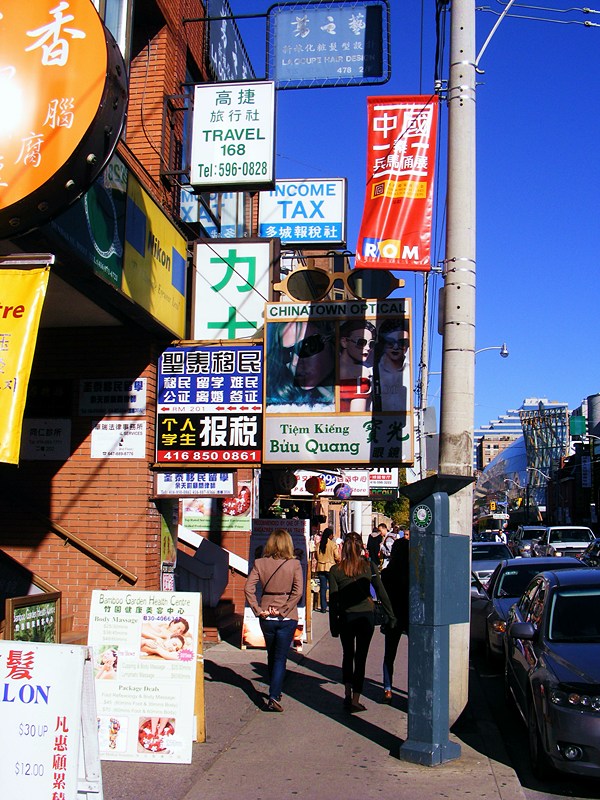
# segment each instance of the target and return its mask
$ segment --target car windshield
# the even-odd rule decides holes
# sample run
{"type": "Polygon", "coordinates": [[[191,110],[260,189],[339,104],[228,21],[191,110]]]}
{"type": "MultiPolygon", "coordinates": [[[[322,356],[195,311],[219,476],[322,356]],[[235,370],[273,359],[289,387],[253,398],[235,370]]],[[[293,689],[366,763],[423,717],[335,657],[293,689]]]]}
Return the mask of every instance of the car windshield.
{"type": "Polygon", "coordinates": [[[535,565],[531,566],[527,565],[527,568],[511,569],[507,569],[500,575],[496,585],[494,593],[496,597],[513,597],[518,598],[522,595],[530,581],[539,573],[540,567],[535,565]]]}
{"type": "Polygon", "coordinates": [[[513,557],[507,546],[503,544],[478,544],[472,546],[472,560],[476,561],[485,560],[500,560],[513,557]]]}
{"type": "Polygon", "coordinates": [[[588,529],[566,528],[558,530],[551,531],[549,541],[551,543],[556,543],[561,542],[566,543],[570,543],[586,541],[592,541],[593,537],[592,533],[588,529]]]}
{"type": "Polygon", "coordinates": [[[549,620],[549,638],[555,642],[600,642],[600,588],[583,587],[579,589],[564,590],[556,592],[552,599],[549,620]]]}
{"type": "Polygon", "coordinates": [[[545,528],[535,529],[523,530],[522,533],[523,538],[526,539],[539,538],[543,536],[545,532],[545,528]]]}

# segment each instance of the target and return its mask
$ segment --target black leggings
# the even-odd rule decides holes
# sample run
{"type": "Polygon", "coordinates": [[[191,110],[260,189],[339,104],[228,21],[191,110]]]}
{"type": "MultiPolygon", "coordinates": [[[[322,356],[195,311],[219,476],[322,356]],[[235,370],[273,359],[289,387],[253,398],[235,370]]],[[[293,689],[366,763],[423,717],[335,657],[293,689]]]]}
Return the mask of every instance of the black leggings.
{"type": "Polygon", "coordinates": [[[343,650],[342,673],[344,685],[351,684],[353,692],[361,693],[363,688],[368,651],[374,630],[374,612],[347,612],[340,628],[340,638],[343,650]]]}

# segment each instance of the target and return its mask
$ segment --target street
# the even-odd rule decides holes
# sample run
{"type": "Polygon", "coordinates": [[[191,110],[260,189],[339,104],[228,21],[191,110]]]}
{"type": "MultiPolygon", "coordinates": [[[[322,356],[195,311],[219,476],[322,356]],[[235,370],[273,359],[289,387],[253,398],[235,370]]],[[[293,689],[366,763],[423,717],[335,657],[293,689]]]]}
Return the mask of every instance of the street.
{"type": "Polygon", "coordinates": [[[546,783],[538,781],[531,771],[528,752],[527,730],[514,706],[505,700],[503,681],[503,665],[501,661],[492,663],[488,662],[482,649],[475,649],[471,655],[470,680],[479,680],[488,703],[492,719],[498,728],[512,766],[516,773],[527,800],[548,800],[565,797],[589,800],[600,797],[600,781],[585,780],[569,775],[554,777],[546,783]]]}

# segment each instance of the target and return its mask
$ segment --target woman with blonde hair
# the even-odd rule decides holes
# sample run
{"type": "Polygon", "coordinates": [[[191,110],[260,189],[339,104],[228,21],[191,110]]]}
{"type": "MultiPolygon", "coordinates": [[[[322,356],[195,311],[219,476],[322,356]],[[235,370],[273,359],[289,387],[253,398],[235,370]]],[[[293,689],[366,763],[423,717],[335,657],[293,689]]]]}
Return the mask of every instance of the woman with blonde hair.
{"type": "Polygon", "coordinates": [[[281,698],[282,688],[286,670],[287,655],[298,623],[298,614],[297,607],[303,596],[303,576],[300,562],[294,555],[293,541],[289,533],[283,529],[277,529],[270,534],[261,557],[256,559],[245,584],[246,601],[257,617],[265,640],[266,646],[270,688],[267,707],[269,711],[282,712],[281,698]],[[259,583],[262,589],[260,603],[257,598],[257,587],[259,583]]]}
{"type": "Polygon", "coordinates": [[[364,549],[362,539],[358,533],[350,532],[343,543],[341,561],[332,567],[329,574],[330,586],[330,629],[333,636],[340,636],[343,651],[342,666],[342,675],[345,689],[344,708],[352,712],[365,711],[365,706],[359,701],[363,688],[368,651],[374,630],[374,602],[371,596],[371,583],[389,618],[388,626],[393,627],[396,621],[390,601],[381,581],[378,567],[363,556],[364,549]]]}
{"type": "Polygon", "coordinates": [[[339,550],[338,546],[333,537],[334,530],[330,527],[326,527],[323,531],[321,539],[316,551],[316,570],[319,581],[320,589],[320,609],[321,613],[326,613],[328,609],[327,602],[327,595],[329,583],[329,573],[332,566],[340,560],[339,550]]]}

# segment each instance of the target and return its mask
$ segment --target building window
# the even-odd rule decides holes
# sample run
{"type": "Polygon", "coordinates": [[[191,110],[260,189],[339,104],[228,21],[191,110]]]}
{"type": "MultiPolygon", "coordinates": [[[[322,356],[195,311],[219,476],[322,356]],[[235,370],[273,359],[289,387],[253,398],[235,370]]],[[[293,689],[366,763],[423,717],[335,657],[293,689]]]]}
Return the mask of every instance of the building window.
{"type": "Polygon", "coordinates": [[[93,0],[94,5],[98,11],[101,18],[115,39],[120,49],[126,64],[129,64],[131,44],[131,26],[133,6],[132,0],[93,0]]]}

